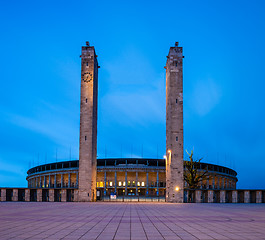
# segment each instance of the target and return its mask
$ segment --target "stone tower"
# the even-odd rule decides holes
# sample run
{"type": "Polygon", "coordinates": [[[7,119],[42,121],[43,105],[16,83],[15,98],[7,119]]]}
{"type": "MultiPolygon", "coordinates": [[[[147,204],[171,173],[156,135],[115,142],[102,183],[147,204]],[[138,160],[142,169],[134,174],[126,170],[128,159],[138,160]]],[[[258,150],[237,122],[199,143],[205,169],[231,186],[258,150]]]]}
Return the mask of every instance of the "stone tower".
{"type": "Polygon", "coordinates": [[[173,202],[182,203],[184,191],[183,190],[183,58],[182,47],[178,47],[178,42],[176,42],[174,47],[170,47],[169,53],[167,57],[166,70],[166,153],[167,151],[166,159],[166,202],[173,202]]]}
{"type": "Polygon", "coordinates": [[[86,46],[82,46],[81,65],[81,90],[80,113],[80,132],[79,155],[79,201],[96,201],[96,182],[97,160],[97,109],[98,87],[98,67],[97,56],[94,47],[89,45],[89,42],[86,42],[86,46]]]}

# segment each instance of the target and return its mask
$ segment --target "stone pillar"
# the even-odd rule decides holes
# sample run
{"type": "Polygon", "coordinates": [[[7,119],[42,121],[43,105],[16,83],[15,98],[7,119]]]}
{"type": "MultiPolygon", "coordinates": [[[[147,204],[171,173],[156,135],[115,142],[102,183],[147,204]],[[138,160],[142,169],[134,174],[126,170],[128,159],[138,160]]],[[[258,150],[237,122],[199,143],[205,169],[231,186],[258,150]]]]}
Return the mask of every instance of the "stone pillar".
{"type": "Polygon", "coordinates": [[[13,189],[13,194],[12,201],[18,201],[18,189],[13,189]]]}
{"type": "Polygon", "coordinates": [[[209,188],[209,176],[207,176],[207,180],[206,187],[208,191],[209,188]]]}
{"type": "Polygon", "coordinates": [[[44,175],[44,188],[47,188],[46,184],[47,185],[46,179],[46,175],[44,175]]]}
{"type": "Polygon", "coordinates": [[[28,202],[30,201],[30,189],[25,189],[25,201],[28,202]]]}
{"type": "Polygon", "coordinates": [[[138,196],[139,195],[138,190],[138,170],[136,170],[136,196],[138,196]]]}
{"type": "Polygon", "coordinates": [[[127,195],[127,171],[125,171],[125,195],[127,195]]]}
{"type": "Polygon", "coordinates": [[[106,174],[106,170],[104,170],[104,196],[106,196],[106,183],[107,179],[106,174]]]}
{"type": "Polygon", "coordinates": [[[200,190],[195,190],[195,202],[197,203],[201,203],[202,201],[201,194],[202,196],[202,191],[200,190]]]}
{"type": "Polygon", "coordinates": [[[66,202],[67,194],[67,190],[66,189],[62,189],[61,192],[61,202],[66,202]]]}
{"type": "Polygon", "coordinates": [[[80,113],[80,130],[79,153],[79,201],[96,201],[96,185],[97,163],[97,116],[98,94],[98,67],[97,56],[94,47],[89,45],[88,41],[85,46],[82,47],[81,62],[81,90],[80,113]]]}
{"type": "MultiPolygon", "coordinates": [[[[78,181],[79,179],[79,175],[77,171],[76,176],[76,186],[78,189],[79,186],[79,182],[78,181]]],[[[79,193],[78,192],[78,194],[79,194],[79,193]]]]}
{"type": "Polygon", "coordinates": [[[244,190],[244,203],[250,203],[250,191],[246,190],[245,192],[244,190]]]}
{"type": "Polygon", "coordinates": [[[37,202],[42,202],[42,189],[37,189],[37,202]]]}
{"type": "Polygon", "coordinates": [[[212,189],[215,189],[215,175],[213,175],[212,178],[212,189]]]}
{"type": "Polygon", "coordinates": [[[61,174],[61,188],[65,187],[64,186],[63,174],[61,174]]]}
{"type": "Polygon", "coordinates": [[[256,203],[262,203],[262,191],[256,191],[256,203]]]}
{"type": "Polygon", "coordinates": [[[232,203],[237,203],[238,201],[238,192],[235,190],[233,190],[232,193],[232,203]]]}
{"type": "Polygon", "coordinates": [[[176,42],[174,47],[170,47],[169,53],[167,57],[166,67],[166,151],[167,155],[166,160],[166,201],[169,202],[182,203],[184,195],[183,165],[183,95],[183,60],[182,47],[178,47],[178,42],[176,42]]]}
{"type": "Polygon", "coordinates": [[[57,188],[57,174],[55,172],[54,179],[54,188],[57,188]]]}
{"type": "Polygon", "coordinates": [[[68,188],[72,187],[71,186],[71,173],[68,173],[68,188]]]}
{"type": "Polygon", "coordinates": [[[225,180],[223,176],[222,179],[222,189],[225,189],[225,180]]]}
{"type": "Polygon", "coordinates": [[[6,189],[1,189],[1,201],[6,201],[6,189]]]}
{"type": "Polygon", "coordinates": [[[115,169],[115,192],[117,195],[117,171],[115,169]]]}
{"type": "Polygon", "coordinates": [[[217,189],[220,189],[220,178],[221,177],[217,176],[217,189]]]}
{"type": "Polygon", "coordinates": [[[49,202],[54,202],[54,189],[49,189],[49,202]]]}
{"type": "Polygon", "coordinates": [[[51,188],[51,175],[49,173],[49,186],[47,187],[51,188]]]}
{"type": "Polygon", "coordinates": [[[146,172],[146,196],[149,196],[149,174],[150,173],[146,172]]]}
{"type": "Polygon", "coordinates": [[[158,197],[159,195],[159,172],[157,170],[157,182],[156,180],[157,184],[157,193],[156,193],[158,197]]]}
{"type": "Polygon", "coordinates": [[[40,175],[39,180],[39,188],[42,188],[42,177],[40,175]]]}
{"type": "Polygon", "coordinates": [[[221,190],[220,193],[220,203],[226,203],[226,191],[225,190],[221,190]]]}
{"type": "Polygon", "coordinates": [[[213,197],[214,191],[212,190],[208,190],[208,195],[207,193],[208,197],[208,201],[207,199],[208,203],[213,203],[213,197]]]}
{"type": "Polygon", "coordinates": [[[72,201],[77,202],[78,202],[78,198],[79,194],[78,195],[78,190],[74,190],[74,200],[72,201]]]}

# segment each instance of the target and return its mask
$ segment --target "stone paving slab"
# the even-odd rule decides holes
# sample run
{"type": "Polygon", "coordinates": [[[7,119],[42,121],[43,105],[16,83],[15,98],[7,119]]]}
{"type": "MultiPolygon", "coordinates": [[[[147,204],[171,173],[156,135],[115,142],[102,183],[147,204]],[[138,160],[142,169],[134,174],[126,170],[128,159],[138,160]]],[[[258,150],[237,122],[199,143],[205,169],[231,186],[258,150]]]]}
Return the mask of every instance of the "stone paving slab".
{"type": "Polygon", "coordinates": [[[17,202],[0,202],[0,240],[11,239],[15,240],[30,239],[63,239],[110,240],[114,239],[119,240],[141,240],[148,239],[152,240],[203,239],[234,239],[239,240],[243,239],[260,240],[265,239],[265,204],[181,204],[159,203],[87,203],[17,202]]]}

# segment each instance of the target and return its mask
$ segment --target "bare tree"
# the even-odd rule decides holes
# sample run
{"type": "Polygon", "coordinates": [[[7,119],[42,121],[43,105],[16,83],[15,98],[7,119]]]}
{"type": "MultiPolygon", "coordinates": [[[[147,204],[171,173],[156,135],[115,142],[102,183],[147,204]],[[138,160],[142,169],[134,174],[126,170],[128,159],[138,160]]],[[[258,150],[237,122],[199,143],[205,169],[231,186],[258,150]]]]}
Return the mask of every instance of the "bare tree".
{"type": "Polygon", "coordinates": [[[201,162],[202,158],[195,160],[193,158],[193,149],[190,154],[186,149],[186,151],[189,156],[189,161],[184,161],[184,170],[185,168],[184,175],[184,179],[187,183],[189,185],[189,189],[198,189],[199,187],[199,183],[206,179],[208,175],[208,171],[206,169],[203,173],[199,173],[198,171],[200,164],[200,160],[201,162]]]}

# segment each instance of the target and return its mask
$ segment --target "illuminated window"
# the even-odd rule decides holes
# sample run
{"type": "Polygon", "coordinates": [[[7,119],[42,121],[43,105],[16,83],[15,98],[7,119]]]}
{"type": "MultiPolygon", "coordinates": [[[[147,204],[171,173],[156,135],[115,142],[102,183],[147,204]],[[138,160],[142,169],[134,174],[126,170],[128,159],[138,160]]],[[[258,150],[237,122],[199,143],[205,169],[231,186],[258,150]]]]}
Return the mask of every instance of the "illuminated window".
{"type": "Polygon", "coordinates": [[[99,185],[99,187],[103,187],[103,182],[100,182],[99,185]]]}
{"type": "Polygon", "coordinates": [[[140,182],[137,182],[137,185],[140,186],[140,182]]]}
{"type": "Polygon", "coordinates": [[[99,186],[99,182],[98,181],[96,185],[97,185],[98,188],[99,186]]]}
{"type": "Polygon", "coordinates": [[[126,184],[125,180],[123,183],[123,186],[127,185],[126,184]]]}
{"type": "Polygon", "coordinates": [[[128,181],[128,185],[129,187],[131,182],[129,181],[128,181]]]}
{"type": "Polygon", "coordinates": [[[141,186],[145,186],[145,183],[143,182],[142,181],[141,186]]]}
{"type": "Polygon", "coordinates": [[[112,186],[113,185],[112,182],[109,182],[109,186],[112,186]]]}
{"type": "Polygon", "coordinates": [[[122,182],[120,180],[118,184],[120,186],[122,186],[122,182]]]}

